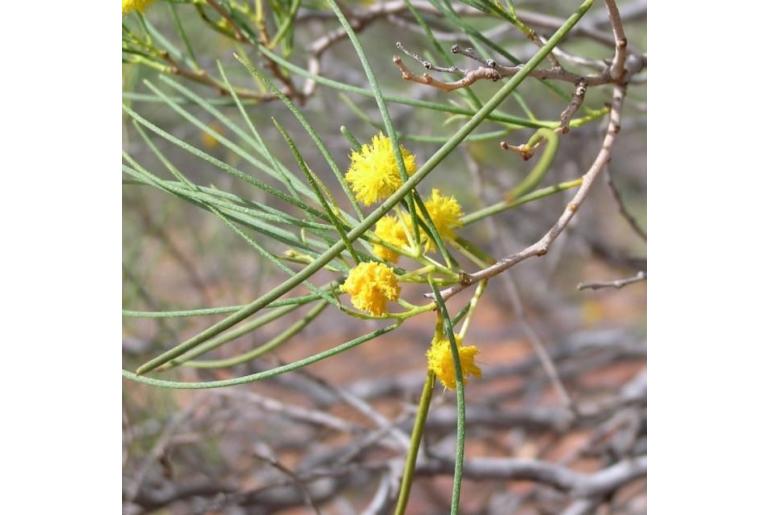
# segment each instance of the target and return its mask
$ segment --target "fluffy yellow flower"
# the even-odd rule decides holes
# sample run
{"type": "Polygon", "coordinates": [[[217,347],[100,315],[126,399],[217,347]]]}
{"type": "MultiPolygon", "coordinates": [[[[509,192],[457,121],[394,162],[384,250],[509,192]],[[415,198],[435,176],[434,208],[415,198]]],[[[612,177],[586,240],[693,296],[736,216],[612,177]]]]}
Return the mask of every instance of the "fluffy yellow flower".
{"type": "MultiPolygon", "coordinates": [[[[426,354],[428,362],[428,367],[438,378],[445,387],[452,390],[456,389],[456,383],[454,363],[450,343],[446,337],[438,340],[434,339],[429,349],[426,354]]],[[[481,377],[481,369],[475,364],[475,356],[479,352],[477,346],[464,346],[460,337],[455,334],[455,340],[458,347],[463,380],[464,384],[469,375],[473,375],[476,377],[481,377]]]]}
{"type": "MultiPolygon", "coordinates": [[[[386,242],[398,247],[405,247],[408,243],[406,232],[404,226],[397,217],[386,215],[379,220],[375,227],[375,235],[386,242]]],[[[373,252],[376,256],[385,261],[396,263],[399,258],[399,254],[393,250],[381,245],[374,245],[373,252]]]]}
{"type": "MultiPolygon", "coordinates": [[[[386,198],[398,189],[403,184],[392,149],[390,139],[380,133],[374,136],[371,143],[363,145],[360,150],[351,154],[351,165],[345,177],[359,201],[367,206],[386,198]]],[[[414,155],[401,144],[400,149],[407,174],[412,175],[416,170],[416,161],[414,155]]]]}
{"type": "Polygon", "coordinates": [[[122,14],[125,15],[133,11],[142,11],[154,0],[122,0],[122,14]]]}
{"type": "Polygon", "coordinates": [[[352,303],[357,308],[379,317],[386,312],[386,305],[388,300],[394,301],[398,299],[400,292],[400,287],[396,277],[391,268],[384,264],[372,262],[362,262],[350,271],[347,279],[340,289],[344,292],[350,294],[352,303]]]}
{"type": "MultiPolygon", "coordinates": [[[[425,206],[442,240],[454,240],[456,237],[454,230],[462,226],[461,219],[463,215],[462,208],[456,199],[450,195],[443,195],[438,189],[434,188],[430,198],[425,202],[425,206]]],[[[426,244],[426,250],[430,251],[435,250],[435,243],[429,238],[426,244]]]]}

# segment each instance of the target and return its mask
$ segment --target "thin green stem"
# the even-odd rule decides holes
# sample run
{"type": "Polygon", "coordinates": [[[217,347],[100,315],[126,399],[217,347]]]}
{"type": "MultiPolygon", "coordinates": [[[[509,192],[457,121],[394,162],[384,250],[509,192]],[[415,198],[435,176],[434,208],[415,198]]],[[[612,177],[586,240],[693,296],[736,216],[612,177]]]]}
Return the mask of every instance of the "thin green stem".
{"type": "Polygon", "coordinates": [[[190,351],[176,359],[170,361],[162,366],[159,370],[166,370],[180,365],[184,365],[194,358],[218,348],[225,344],[235,340],[290,313],[301,306],[299,305],[292,305],[277,309],[263,316],[242,325],[230,331],[225,332],[190,351]]]}
{"type": "MultiPolygon", "coordinates": [[[[452,65],[454,63],[452,58],[443,45],[439,43],[432,30],[418,10],[416,10],[410,1],[406,0],[406,6],[412,15],[423,30],[434,48],[443,58],[447,64],[452,65]]],[[[459,93],[465,97],[467,103],[473,109],[477,109],[483,105],[471,88],[464,88],[459,93]]]]}
{"type": "Polygon", "coordinates": [[[428,236],[438,248],[439,252],[446,264],[450,269],[454,267],[456,263],[449,253],[445,244],[429,213],[422,200],[419,196],[415,195],[415,203],[421,215],[422,215],[419,220],[420,225],[424,225],[428,236]]]}
{"type": "Polygon", "coordinates": [[[302,318],[264,344],[259,346],[252,350],[243,354],[229,358],[217,360],[193,361],[187,361],[183,365],[188,367],[203,368],[219,368],[230,367],[250,361],[262,355],[275,349],[297,334],[318,317],[329,304],[323,300],[302,318]]]}
{"type": "Polygon", "coordinates": [[[350,187],[333,158],[330,151],[324,143],[320,136],[313,128],[302,113],[296,106],[276,85],[270,78],[251,63],[248,59],[235,53],[235,58],[246,68],[248,72],[264,84],[278,97],[294,116],[310,137],[327,163],[359,218],[363,218],[363,213],[360,208],[350,187]]]}
{"type": "Polygon", "coordinates": [[[297,192],[292,183],[288,172],[285,168],[268,149],[256,128],[247,114],[239,97],[232,86],[222,66],[221,62],[217,61],[219,72],[227,86],[230,94],[237,106],[242,117],[247,124],[253,136],[255,141],[250,143],[265,156],[267,156],[273,165],[274,169],[279,173],[282,181],[287,188],[297,200],[299,200],[297,192]]]}
{"type": "MultiPolygon", "coordinates": [[[[325,213],[319,211],[273,187],[256,179],[256,178],[237,169],[223,161],[214,157],[199,149],[187,143],[165,131],[138,114],[126,105],[124,105],[124,111],[135,120],[146,128],[177,146],[203,160],[228,174],[241,180],[300,209],[321,219],[325,219],[325,213]]],[[[264,167],[265,171],[270,168],[264,167]]]]}
{"type": "Polygon", "coordinates": [[[463,226],[466,226],[488,217],[533,201],[541,199],[559,192],[578,187],[582,184],[582,177],[574,180],[564,182],[537,190],[513,200],[505,200],[486,207],[464,216],[461,220],[463,226]]]}
{"type": "Polygon", "coordinates": [[[430,285],[437,303],[440,315],[443,320],[444,332],[450,344],[454,366],[456,386],[457,414],[457,428],[456,451],[450,514],[455,515],[459,514],[459,503],[462,479],[464,456],[465,428],[465,404],[463,375],[459,352],[455,338],[451,318],[438,288],[431,280],[430,285]]]}
{"type": "MultiPolygon", "coordinates": [[[[232,306],[227,306],[208,308],[168,311],[156,311],[122,310],[122,316],[130,318],[173,318],[186,317],[207,316],[231,313],[242,309],[243,305],[236,305],[232,306]]],[[[276,308],[291,305],[300,305],[305,304],[317,299],[321,298],[321,294],[311,294],[307,295],[282,299],[270,304],[267,308],[276,308]]],[[[328,289],[328,286],[321,289],[328,289]]]]}
{"type": "MultiPolygon", "coordinates": [[[[353,241],[363,234],[378,220],[398,204],[405,195],[418,184],[445,159],[447,155],[459,145],[468,134],[487,118],[492,111],[506,99],[509,94],[521,84],[524,80],[580,19],[591,6],[594,0],[585,0],[578,10],[566,20],[541,49],[510,79],[442,146],[391,196],[348,233],[348,238],[353,241]]],[[[230,328],[288,292],[311,276],[339,254],[346,247],[342,241],[338,241],[318,257],[315,261],[269,292],[249,303],[244,308],[213,325],[184,342],[143,364],[137,370],[137,374],[143,374],[184,353],[212,337],[230,328]]]]}
{"type": "Polygon", "coordinates": [[[165,380],[143,376],[123,369],[122,374],[124,378],[137,382],[158,387],[176,389],[204,389],[228,387],[237,385],[246,384],[278,376],[310,365],[346,351],[398,328],[402,322],[398,322],[371,332],[329,349],[300,360],[264,371],[244,376],[224,380],[197,382],[185,382],[165,380]]]}
{"type": "Polygon", "coordinates": [[[275,48],[276,45],[281,42],[292,26],[292,24],[301,4],[301,0],[293,0],[289,12],[282,22],[277,32],[268,45],[271,48],[275,48]]]}
{"type": "MultiPolygon", "coordinates": [[[[374,92],[365,88],[350,85],[309,72],[303,68],[287,60],[263,46],[259,46],[259,51],[263,54],[296,74],[312,80],[318,83],[339,90],[374,98],[374,92]]],[[[386,101],[444,112],[472,117],[476,111],[471,109],[467,109],[459,106],[434,102],[405,97],[389,95],[382,96],[386,101]]],[[[534,122],[526,118],[518,117],[504,113],[495,113],[488,116],[488,120],[511,124],[521,127],[539,128],[543,127],[556,128],[561,124],[557,121],[549,122],[534,122]]]]}
{"type": "Polygon", "coordinates": [[[475,292],[468,305],[468,310],[459,334],[460,339],[464,339],[468,329],[469,329],[470,323],[478,305],[478,303],[485,290],[488,283],[487,279],[480,281],[476,288],[475,292]]]}
{"type": "Polygon", "coordinates": [[[190,59],[194,65],[195,69],[200,69],[197,58],[194,52],[186,32],[178,16],[176,5],[170,2],[168,5],[171,12],[175,27],[181,38],[189,55],[190,59]]]}
{"type": "MultiPolygon", "coordinates": [[[[339,127],[341,133],[348,141],[351,144],[353,151],[358,152],[362,146],[361,143],[352,133],[346,126],[343,125],[339,127]]],[[[344,95],[340,95],[345,99],[344,95]]]]}
{"type": "MultiPolygon", "coordinates": [[[[406,182],[408,177],[397,133],[394,127],[378,82],[364,51],[356,34],[335,0],[327,0],[349,38],[359,59],[372,91],[384,125],[386,133],[391,145],[391,150],[395,159],[402,182],[406,182]]],[[[418,217],[415,205],[416,190],[407,192],[406,200],[416,237],[418,229],[418,217]]]]}
{"type": "Polygon", "coordinates": [[[432,371],[428,371],[425,380],[416,414],[411,436],[409,449],[405,460],[399,496],[395,510],[395,515],[404,515],[407,506],[414,474],[415,466],[432,396],[434,385],[435,376],[432,371]]]}
{"type": "MultiPolygon", "coordinates": [[[[311,186],[319,202],[332,222],[339,235],[353,259],[357,264],[362,260],[348,239],[342,221],[337,217],[338,208],[333,209],[328,198],[321,189],[321,182],[313,173],[308,166],[304,158],[301,154],[294,141],[282,125],[273,117],[273,122],[278,131],[282,136],[289,146],[295,160],[311,186]]],[[[331,194],[327,196],[331,198],[331,194]]]]}

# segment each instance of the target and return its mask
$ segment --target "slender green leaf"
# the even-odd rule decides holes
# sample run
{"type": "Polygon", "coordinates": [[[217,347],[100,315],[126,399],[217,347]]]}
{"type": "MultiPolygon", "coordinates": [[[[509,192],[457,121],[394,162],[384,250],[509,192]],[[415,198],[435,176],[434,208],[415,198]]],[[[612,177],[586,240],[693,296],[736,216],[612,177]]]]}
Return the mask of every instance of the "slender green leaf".
{"type": "MultiPolygon", "coordinates": [[[[516,75],[511,78],[440,148],[394,193],[360,223],[348,233],[348,237],[352,242],[359,237],[386,213],[392,209],[407,193],[418,184],[462,142],[464,138],[484,120],[535,68],[581,18],[592,4],[593,0],[585,0],[581,5],[552,36],[544,46],[535,53],[516,75]]],[[[316,272],[333,259],[345,248],[343,242],[339,241],[301,271],[269,292],[254,300],[243,308],[182,343],[145,363],[137,369],[138,374],[143,374],[188,351],[201,343],[246,319],[266,305],[279,298],[316,272]]]]}
{"type": "Polygon", "coordinates": [[[400,326],[401,322],[397,322],[383,328],[373,331],[327,350],[294,362],[250,375],[217,381],[199,382],[186,382],[172,381],[152,378],[133,373],[123,368],[122,373],[124,378],[137,382],[159,387],[177,389],[205,389],[226,387],[250,383],[270,378],[305,367],[346,351],[389,332],[400,326]]]}

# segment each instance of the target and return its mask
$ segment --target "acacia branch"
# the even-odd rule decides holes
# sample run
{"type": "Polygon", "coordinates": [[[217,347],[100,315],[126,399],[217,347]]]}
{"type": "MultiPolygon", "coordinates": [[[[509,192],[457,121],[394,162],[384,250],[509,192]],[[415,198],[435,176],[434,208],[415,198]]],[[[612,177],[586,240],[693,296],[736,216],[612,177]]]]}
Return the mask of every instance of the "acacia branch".
{"type": "Polygon", "coordinates": [[[400,57],[394,55],[393,62],[399,69],[403,79],[427,85],[447,92],[467,87],[479,80],[486,79],[496,81],[501,78],[500,74],[493,68],[481,67],[471,71],[466,72],[462,78],[452,82],[444,82],[434,78],[430,75],[426,73],[419,76],[413,74],[403,63],[400,57]]]}
{"type": "Polygon", "coordinates": [[[624,68],[626,60],[628,42],[624,30],[623,25],[617,5],[615,0],[605,0],[608,11],[609,19],[612,28],[615,44],[615,51],[609,73],[613,80],[619,82],[624,78],[625,71],[624,68]]]}
{"type": "MultiPolygon", "coordinates": [[[[448,299],[472,285],[482,280],[495,276],[517,264],[531,257],[545,255],[553,242],[564,230],[582,204],[598,176],[608,163],[613,145],[620,130],[620,119],[623,100],[625,96],[625,86],[616,85],[613,89],[613,97],[609,117],[609,124],[601,148],[589,170],[583,175],[581,184],[571,202],[566,207],[557,221],[545,234],[540,240],[519,252],[505,257],[488,267],[468,275],[466,281],[445,289],[440,292],[444,300],[448,299]]],[[[432,293],[425,293],[424,297],[433,298],[432,293]]]]}
{"type": "MultiPolygon", "coordinates": [[[[471,49],[467,49],[454,45],[451,50],[455,54],[459,53],[481,63],[479,67],[469,70],[463,70],[456,67],[446,68],[440,67],[420,58],[399,43],[396,46],[406,54],[418,61],[426,69],[449,73],[462,72],[464,77],[452,82],[445,82],[437,79],[428,74],[416,75],[410,71],[398,56],[393,56],[393,62],[400,71],[403,79],[422,84],[446,91],[451,91],[469,86],[480,80],[489,80],[496,81],[504,77],[511,77],[515,75],[522,69],[524,65],[509,66],[503,65],[492,59],[483,60],[471,49]]],[[[570,72],[560,67],[533,70],[528,77],[563,81],[578,85],[581,84],[585,87],[603,85],[613,82],[608,70],[599,74],[584,76],[570,72]]]]}

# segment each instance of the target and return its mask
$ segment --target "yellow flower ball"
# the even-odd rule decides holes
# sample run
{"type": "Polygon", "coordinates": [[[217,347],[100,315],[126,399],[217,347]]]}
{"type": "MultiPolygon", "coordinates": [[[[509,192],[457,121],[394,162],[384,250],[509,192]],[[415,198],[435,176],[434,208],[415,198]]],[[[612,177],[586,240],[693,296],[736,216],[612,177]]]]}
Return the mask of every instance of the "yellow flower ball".
{"type": "Polygon", "coordinates": [[[141,12],[154,0],[122,0],[122,14],[125,15],[133,11],[137,11],[141,12]]]}
{"type": "MultiPolygon", "coordinates": [[[[379,220],[375,227],[375,235],[388,243],[398,247],[407,247],[408,241],[404,224],[395,216],[386,215],[379,220]]],[[[382,260],[396,263],[400,256],[397,252],[382,245],[374,244],[373,253],[382,260]]]]}
{"type": "MultiPolygon", "coordinates": [[[[462,209],[458,201],[452,195],[443,195],[438,189],[434,188],[429,199],[425,202],[425,206],[442,240],[449,241],[456,239],[455,229],[462,226],[461,219],[463,215],[462,209]]],[[[426,244],[426,250],[430,251],[435,250],[435,243],[429,238],[426,244]]]]}
{"type": "Polygon", "coordinates": [[[364,261],[351,270],[341,290],[349,294],[353,305],[360,310],[368,312],[376,316],[380,316],[386,313],[386,305],[388,300],[393,301],[398,300],[400,293],[400,287],[396,277],[391,268],[384,264],[364,261]]]}
{"type": "MultiPolygon", "coordinates": [[[[428,362],[428,367],[437,377],[446,388],[452,390],[456,389],[456,381],[454,363],[450,343],[446,337],[441,339],[434,339],[429,349],[426,354],[428,362]]],[[[470,374],[476,377],[482,377],[481,369],[475,364],[475,356],[479,352],[477,346],[464,346],[460,337],[455,334],[455,339],[458,349],[460,360],[463,382],[464,384],[470,374]]]]}
{"type": "MultiPolygon", "coordinates": [[[[360,150],[352,153],[350,167],[345,177],[352,189],[357,200],[367,206],[384,199],[391,195],[403,184],[392,148],[390,139],[380,133],[374,136],[370,144],[363,145],[360,150]]],[[[416,170],[416,163],[415,156],[401,144],[400,149],[407,174],[411,176],[416,170]]]]}

